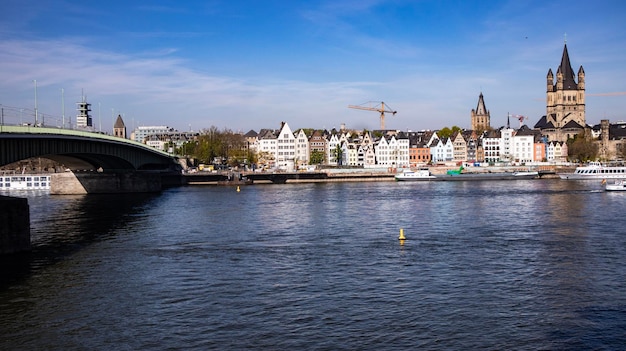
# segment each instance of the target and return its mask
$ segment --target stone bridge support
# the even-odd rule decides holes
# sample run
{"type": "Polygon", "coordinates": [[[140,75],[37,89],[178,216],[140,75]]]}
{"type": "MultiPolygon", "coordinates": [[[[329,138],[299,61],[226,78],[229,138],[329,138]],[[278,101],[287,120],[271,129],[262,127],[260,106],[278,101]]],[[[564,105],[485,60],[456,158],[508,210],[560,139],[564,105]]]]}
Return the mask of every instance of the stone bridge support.
{"type": "Polygon", "coordinates": [[[51,186],[50,193],[56,195],[106,193],[129,193],[152,192],[158,192],[162,190],[162,174],[158,172],[136,172],[114,173],[82,172],[66,172],[53,174],[51,178],[51,186]]]}
{"type": "Polygon", "coordinates": [[[10,254],[28,251],[31,249],[30,234],[30,219],[28,202],[26,198],[19,198],[0,196],[0,255],[10,254]]]}

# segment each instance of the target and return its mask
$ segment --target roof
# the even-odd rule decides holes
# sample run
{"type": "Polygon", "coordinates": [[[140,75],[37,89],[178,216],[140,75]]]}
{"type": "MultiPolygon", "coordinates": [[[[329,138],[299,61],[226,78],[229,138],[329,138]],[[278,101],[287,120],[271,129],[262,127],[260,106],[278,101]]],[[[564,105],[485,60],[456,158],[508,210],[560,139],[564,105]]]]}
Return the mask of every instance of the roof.
{"type": "Polygon", "coordinates": [[[486,108],[484,101],[484,98],[482,92],[481,92],[479,96],[479,98],[476,110],[475,109],[475,114],[480,115],[487,115],[490,113],[489,112],[486,108]]]}
{"type": "Polygon", "coordinates": [[[499,130],[489,130],[485,135],[484,137],[487,138],[500,138],[501,136],[501,131],[499,130]]]}
{"type": "Polygon", "coordinates": [[[543,115],[539,120],[534,126],[533,128],[538,129],[553,129],[555,128],[552,122],[548,122],[547,120],[547,116],[543,115]]]}
{"type": "Polygon", "coordinates": [[[118,115],[118,116],[114,124],[114,128],[125,128],[125,125],[121,116],[122,115],[118,115]]]}
{"type": "Polygon", "coordinates": [[[253,130],[248,131],[245,135],[244,133],[244,137],[257,137],[258,135],[258,133],[253,130]]]}
{"type": "Polygon", "coordinates": [[[516,135],[521,136],[536,135],[541,133],[539,131],[530,129],[527,125],[523,125],[517,130],[516,135]]]}
{"type": "Polygon", "coordinates": [[[268,129],[261,129],[258,135],[258,138],[261,139],[276,139],[277,137],[276,133],[274,130],[268,129]]]}
{"type": "Polygon", "coordinates": [[[563,90],[576,90],[578,87],[575,81],[574,74],[570,61],[566,44],[565,43],[562,56],[561,63],[556,73],[561,72],[563,75],[563,90]]]}
{"type": "Polygon", "coordinates": [[[583,129],[585,128],[578,123],[572,120],[569,121],[569,122],[562,127],[562,129],[583,129]]]}

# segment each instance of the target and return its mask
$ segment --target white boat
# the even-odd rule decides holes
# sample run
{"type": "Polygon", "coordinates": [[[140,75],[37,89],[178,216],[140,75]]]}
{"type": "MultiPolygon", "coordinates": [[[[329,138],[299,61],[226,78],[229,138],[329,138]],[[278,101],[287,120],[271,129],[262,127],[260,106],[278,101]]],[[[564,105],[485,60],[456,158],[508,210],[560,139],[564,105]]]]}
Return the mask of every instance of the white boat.
{"type": "Polygon", "coordinates": [[[626,191],[626,180],[621,179],[617,179],[613,183],[605,182],[605,190],[608,191],[626,191]]]}
{"type": "Polygon", "coordinates": [[[415,181],[434,180],[437,178],[432,175],[428,169],[420,169],[416,171],[409,170],[405,170],[402,172],[395,175],[395,179],[398,181],[415,181]]]}
{"type": "Polygon", "coordinates": [[[606,179],[626,179],[626,166],[611,166],[603,165],[598,162],[591,162],[584,166],[577,167],[574,173],[560,173],[558,174],[561,179],[570,180],[583,180],[606,179]]]}
{"type": "Polygon", "coordinates": [[[51,176],[47,174],[14,174],[12,175],[0,175],[0,191],[21,190],[50,190],[50,184],[51,176]]]}

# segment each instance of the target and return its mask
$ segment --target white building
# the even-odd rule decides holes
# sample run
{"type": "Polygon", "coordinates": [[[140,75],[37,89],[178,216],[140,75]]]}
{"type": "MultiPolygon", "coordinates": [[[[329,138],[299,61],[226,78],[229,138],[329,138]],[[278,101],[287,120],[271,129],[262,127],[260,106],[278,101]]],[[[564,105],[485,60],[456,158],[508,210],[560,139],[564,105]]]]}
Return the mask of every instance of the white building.
{"type": "Polygon", "coordinates": [[[537,161],[542,161],[540,160],[534,160],[534,135],[515,135],[512,139],[512,157],[515,162],[523,163],[537,161]]]}
{"type": "Polygon", "coordinates": [[[327,143],[326,154],[326,159],[328,160],[327,164],[332,165],[337,165],[337,160],[335,156],[337,147],[339,145],[339,136],[336,134],[332,134],[329,138],[327,143]]]}
{"type": "Polygon", "coordinates": [[[563,162],[567,161],[568,151],[567,144],[564,142],[555,141],[547,142],[546,149],[546,158],[548,162],[563,162]]]}
{"type": "Polygon", "coordinates": [[[451,138],[446,138],[445,141],[441,139],[434,141],[430,146],[431,159],[433,163],[441,162],[441,163],[445,162],[449,162],[453,161],[454,153],[454,146],[451,138]]]}
{"type": "Polygon", "coordinates": [[[295,145],[295,159],[296,167],[308,165],[310,160],[310,149],[309,144],[308,137],[304,131],[301,128],[295,135],[296,142],[295,145]]]}
{"type": "Polygon", "coordinates": [[[259,163],[270,168],[274,168],[276,166],[277,150],[277,138],[276,133],[272,130],[266,129],[262,129],[257,136],[258,140],[258,144],[257,151],[259,158],[259,163]]]}
{"type": "Polygon", "coordinates": [[[295,170],[296,148],[296,139],[293,133],[288,124],[285,121],[282,126],[276,139],[276,167],[282,170],[291,171],[295,170]]]}
{"type": "Polygon", "coordinates": [[[145,143],[147,138],[152,135],[162,135],[167,134],[174,131],[174,129],[166,126],[138,126],[131,134],[131,139],[141,143],[145,143]]]}
{"type": "Polygon", "coordinates": [[[395,135],[390,137],[382,137],[374,148],[377,163],[379,166],[390,167],[409,167],[409,142],[408,138],[396,139],[395,135]]]}

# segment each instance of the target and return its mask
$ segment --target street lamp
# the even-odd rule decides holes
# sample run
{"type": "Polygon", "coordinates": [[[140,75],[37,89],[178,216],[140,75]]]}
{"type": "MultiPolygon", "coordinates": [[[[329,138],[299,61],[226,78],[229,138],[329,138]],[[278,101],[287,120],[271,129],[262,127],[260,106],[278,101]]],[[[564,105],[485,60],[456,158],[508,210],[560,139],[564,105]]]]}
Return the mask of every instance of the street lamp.
{"type": "Polygon", "coordinates": [[[66,128],[65,127],[65,114],[64,97],[64,90],[65,89],[61,88],[61,95],[62,113],[62,129],[66,128]]]}
{"type": "Polygon", "coordinates": [[[37,81],[35,80],[33,80],[35,89],[35,105],[34,110],[35,108],[35,127],[37,127],[38,121],[38,115],[37,98],[37,81]]]}

